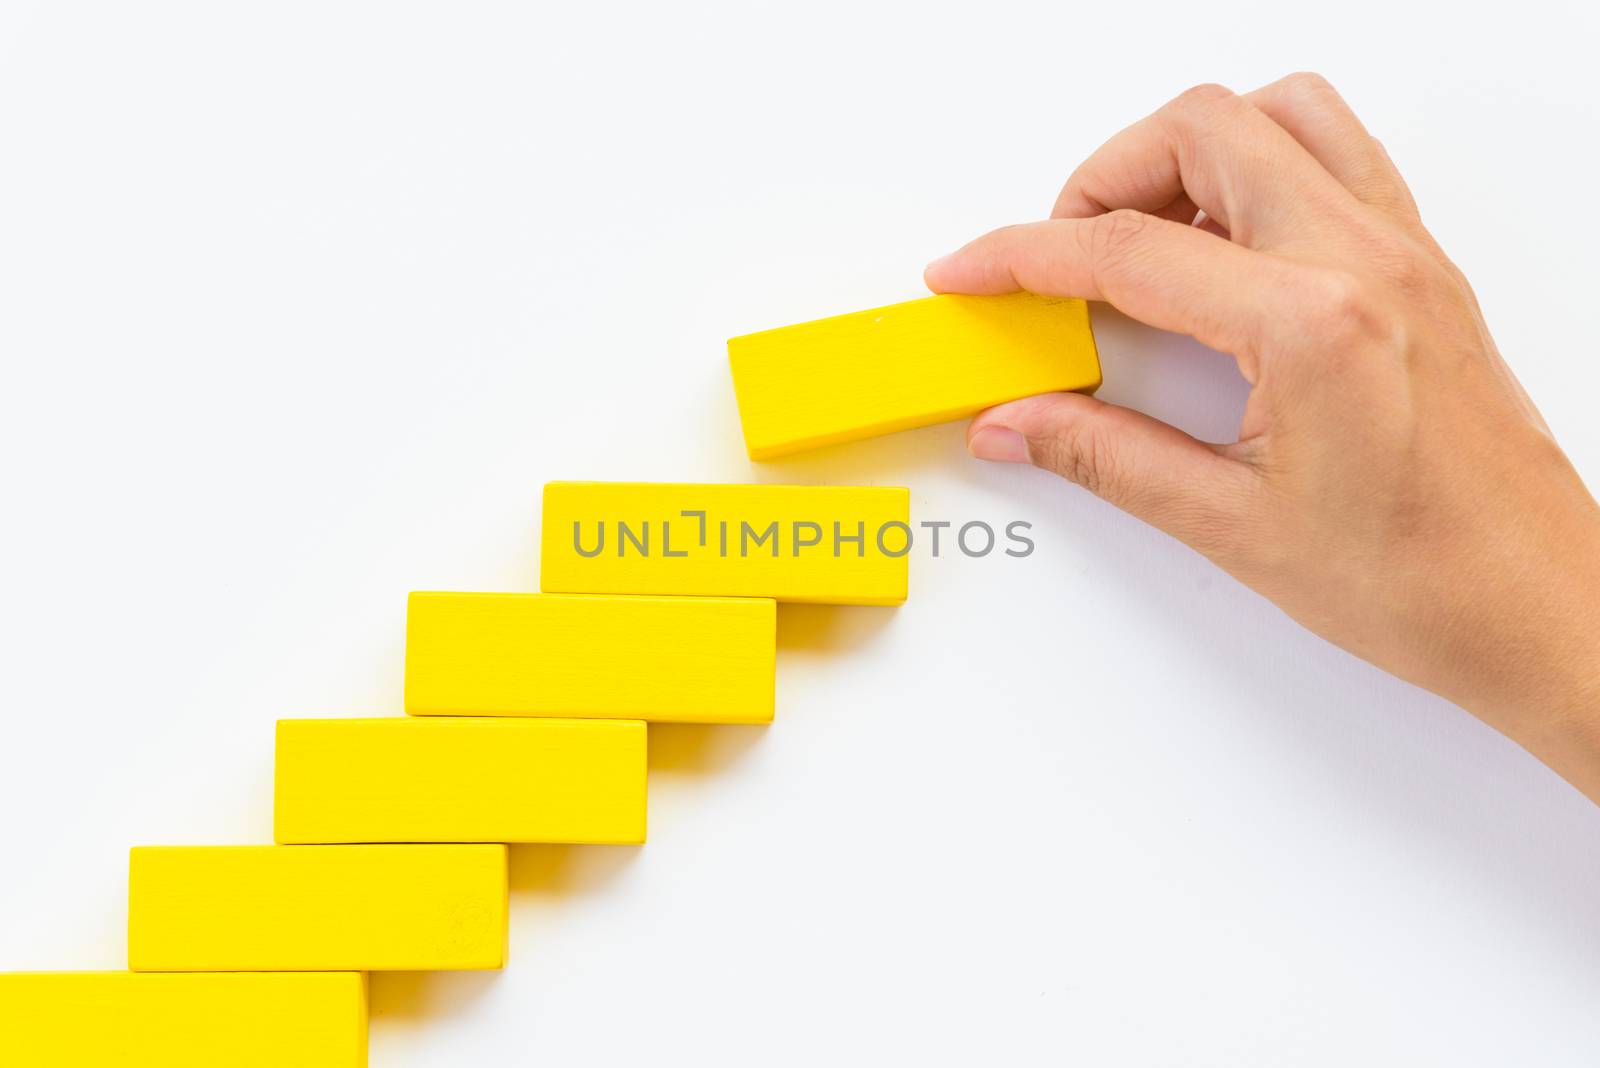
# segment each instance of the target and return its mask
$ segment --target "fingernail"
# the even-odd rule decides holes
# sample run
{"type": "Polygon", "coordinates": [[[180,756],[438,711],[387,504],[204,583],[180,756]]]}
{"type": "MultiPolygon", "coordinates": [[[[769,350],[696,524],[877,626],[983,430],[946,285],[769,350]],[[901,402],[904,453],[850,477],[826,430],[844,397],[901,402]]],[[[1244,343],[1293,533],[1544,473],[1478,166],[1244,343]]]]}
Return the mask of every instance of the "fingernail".
{"type": "Polygon", "coordinates": [[[968,446],[970,454],[979,459],[1015,463],[1028,463],[1030,459],[1026,439],[1019,433],[1003,426],[987,426],[977,430],[969,439],[968,446]]]}
{"type": "Polygon", "coordinates": [[[941,268],[952,259],[953,254],[948,254],[930,261],[926,266],[924,270],[924,275],[926,276],[935,272],[941,268]]]}

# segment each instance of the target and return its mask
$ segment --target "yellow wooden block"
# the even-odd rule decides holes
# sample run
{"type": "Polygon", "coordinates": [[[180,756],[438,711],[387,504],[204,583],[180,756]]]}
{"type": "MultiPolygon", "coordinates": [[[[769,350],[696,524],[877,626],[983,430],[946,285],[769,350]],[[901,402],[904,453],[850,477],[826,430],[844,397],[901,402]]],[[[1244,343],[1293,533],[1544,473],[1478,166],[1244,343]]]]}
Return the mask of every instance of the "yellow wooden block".
{"type": "Polygon", "coordinates": [[[0,973],[0,1064],[31,1068],[362,1068],[367,1064],[367,996],[365,975],[347,973],[138,974],[123,972],[0,973]]]}
{"type": "Polygon", "coordinates": [[[970,416],[989,406],[1027,396],[1058,391],[1094,391],[1102,379],[1086,303],[1082,301],[1021,293],[999,296],[937,296],[737,337],[727,343],[748,456],[758,460],[970,416]]]}
{"type": "Polygon", "coordinates": [[[546,592],[770,597],[781,601],[866,605],[898,604],[906,599],[910,540],[909,491],[901,487],[830,487],[749,485],[552,482],[544,487],[540,584],[546,592]]]}
{"type": "Polygon", "coordinates": [[[495,969],[504,965],[508,925],[507,853],[504,845],[326,845],[316,846],[142,847],[131,851],[128,938],[130,969],[137,971],[341,971],[495,969]]]}
{"type": "Polygon", "coordinates": [[[549,719],[434,719],[399,718],[286,720],[277,723],[275,837],[281,843],[420,842],[493,842],[642,843],[646,827],[646,728],[644,722],[549,719]]]}
{"type": "Polygon", "coordinates": [[[649,721],[712,723],[762,723],[771,721],[774,705],[776,623],[775,602],[769,599],[593,596],[542,594],[416,592],[410,596],[406,646],[405,708],[412,715],[479,715],[641,719],[649,721]]]}

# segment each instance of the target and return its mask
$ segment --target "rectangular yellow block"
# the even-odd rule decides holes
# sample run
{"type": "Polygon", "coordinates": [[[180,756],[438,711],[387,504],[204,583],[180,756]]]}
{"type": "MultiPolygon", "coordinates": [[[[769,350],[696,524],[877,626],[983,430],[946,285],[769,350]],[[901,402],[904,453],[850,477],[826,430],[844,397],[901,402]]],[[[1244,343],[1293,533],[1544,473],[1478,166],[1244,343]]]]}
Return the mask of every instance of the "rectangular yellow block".
{"type": "Polygon", "coordinates": [[[895,605],[906,600],[911,537],[909,491],[902,487],[827,487],[760,485],[551,482],[544,487],[540,585],[545,592],[767,597],[781,601],[857,605],[895,605]]]}
{"type": "Polygon", "coordinates": [[[732,338],[727,344],[748,455],[758,460],[962,418],[999,403],[1046,392],[1093,391],[1101,384],[1101,372],[1085,301],[1020,293],[1000,296],[941,295],[732,338]]]}
{"type": "Polygon", "coordinates": [[[773,719],[776,636],[775,602],[769,599],[595,596],[544,594],[416,592],[410,595],[406,648],[405,708],[412,715],[538,716],[706,723],[765,723],[773,719]]]}
{"type": "Polygon", "coordinates": [[[504,965],[508,927],[507,852],[503,844],[179,847],[142,847],[131,850],[128,935],[130,968],[135,971],[346,971],[496,969],[504,965]]]}
{"type": "Polygon", "coordinates": [[[275,837],[279,843],[415,842],[536,842],[633,844],[645,841],[647,752],[644,722],[552,719],[282,719],[276,728],[275,837]]]}
{"type": "Polygon", "coordinates": [[[367,989],[365,975],[348,973],[137,974],[125,972],[58,972],[54,973],[0,973],[0,1064],[31,1068],[362,1068],[367,1065],[367,989]]]}

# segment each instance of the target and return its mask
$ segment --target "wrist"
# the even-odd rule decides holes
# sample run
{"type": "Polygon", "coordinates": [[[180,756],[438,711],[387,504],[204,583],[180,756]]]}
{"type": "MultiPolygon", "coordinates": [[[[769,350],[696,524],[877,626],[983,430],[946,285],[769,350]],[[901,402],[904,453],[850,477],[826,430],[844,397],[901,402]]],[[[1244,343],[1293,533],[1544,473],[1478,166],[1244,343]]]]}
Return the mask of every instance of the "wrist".
{"type": "Polygon", "coordinates": [[[1592,642],[1589,648],[1577,650],[1564,663],[1553,666],[1549,677],[1556,684],[1541,706],[1523,709],[1523,727],[1513,738],[1592,799],[1600,804],[1600,642],[1592,642]]]}
{"type": "Polygon", "coordinates": [[[1525,586],[1527,611],[1504,618],[1506,638],[1481,668],[1480,685],[1460,704],[1513,739],[1595,801],[1600,802],[1600,523],[1594,524],[1593,537],[1581,539],[1547,582],[1525,586]]]}

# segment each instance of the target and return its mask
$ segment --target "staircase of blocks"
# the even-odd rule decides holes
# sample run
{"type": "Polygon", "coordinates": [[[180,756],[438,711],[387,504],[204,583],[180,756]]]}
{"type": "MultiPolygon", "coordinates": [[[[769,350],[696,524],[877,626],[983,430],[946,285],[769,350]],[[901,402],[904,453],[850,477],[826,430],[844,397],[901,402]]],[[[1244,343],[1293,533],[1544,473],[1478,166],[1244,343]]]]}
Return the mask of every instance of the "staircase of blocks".
{"type": "MultiPolygon", "coordinates": [[[[365,719],[285,719],[276,724],[273,845],[136,847],[129,854],[127,972],[0,972],[0,1064],[37,1067],[108,1065],[348,1068],[367,1064],[367,974],[377,971],[499,969],[507,965],[509,844],[644,844],[647,834],[647,750],[651,723],[764,724],[775,717],[776,621],[781,602],[894,606],[906,601],[912,540],[909,490],[895,487],[555,482],[543,489],[539,593],[412,592],[407,604],[403,716],[365,719]]],[[[934,297],[733,339],[728,346],[748,454],[758,460],[964,416],[1004,400],[1061,389],[1093,390],[1101,378],[1085,305],[1018,294],[996,298],[934,297]]]]}

